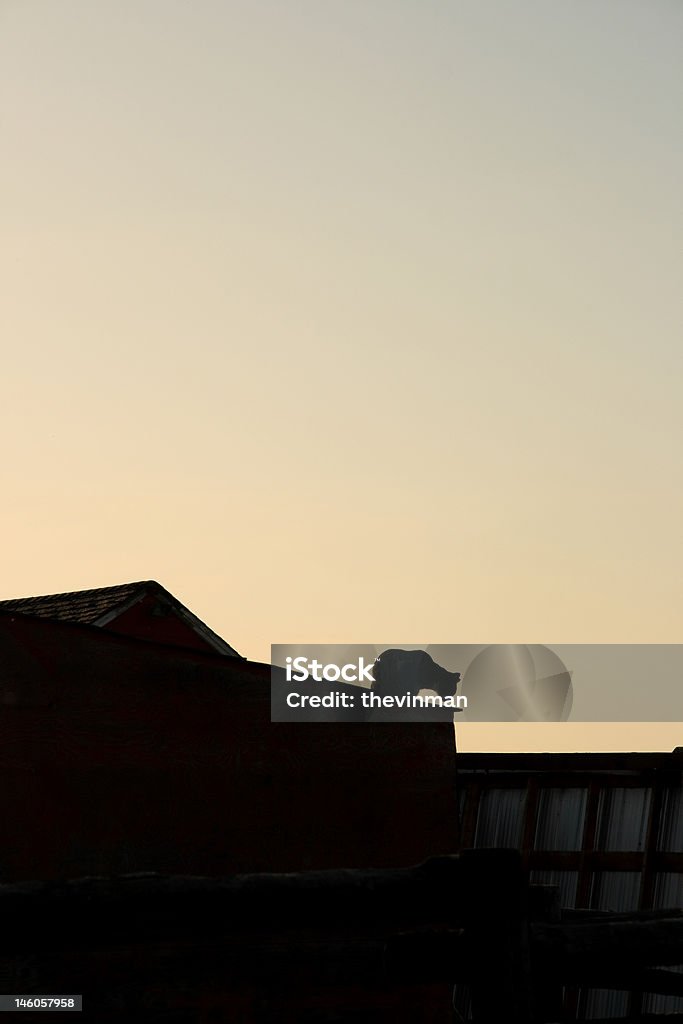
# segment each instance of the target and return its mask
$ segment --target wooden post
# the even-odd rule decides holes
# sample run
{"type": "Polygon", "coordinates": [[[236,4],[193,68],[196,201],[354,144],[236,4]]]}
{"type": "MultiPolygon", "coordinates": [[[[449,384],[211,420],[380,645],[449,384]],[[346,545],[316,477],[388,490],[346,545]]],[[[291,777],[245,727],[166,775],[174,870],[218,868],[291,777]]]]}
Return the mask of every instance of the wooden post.
{"type": "Polygon", "coordinates": [[[557,978],[549,975],[538,962],[538,948],[534,949],[533,938],[533,927],[535,923],[559,924],[561,920],[560,890],[558,886],[544,885],[536,885],[529,888],[532,937],[531,948],[533,979],[534,1011],[534,1024],[561,1024],[565,1019],[562,983],[557,978]]]}
{"type": "Polygon", "coordinates": [[[526,880],[522,868],[520,852],[516,850],[469,850],[462,853],[464,891],[465,933],[470,951],[468,955],[472,994],[472,1011],[475,1024],[530,1024],[533,1020],[533,1008],[526,880]]]}

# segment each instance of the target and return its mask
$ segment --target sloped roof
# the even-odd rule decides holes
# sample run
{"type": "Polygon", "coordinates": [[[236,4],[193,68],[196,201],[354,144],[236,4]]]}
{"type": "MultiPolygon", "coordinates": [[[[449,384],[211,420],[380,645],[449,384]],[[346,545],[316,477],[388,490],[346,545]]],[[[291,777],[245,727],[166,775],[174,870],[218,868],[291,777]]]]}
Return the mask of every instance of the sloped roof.
{"type": "Polygon", "coordinates": [[[91,624],[96,624],[99,619],[135,598],[146,593],[149,581],[118,585],[88,590],[5,600],[0,600],[0,609],[36,617],[91,624]]]}
{"type": "Polygon", "coordinates": [[[212,647],[220,653],[230,656],[242,657],[233,648],[155,580],[147,580],[87,590],[4,600],[0,600],[0,610],[34,617],[99,626],[105,626],[119,614],[151,592],[172,608],[177,615],[212,647]]]}

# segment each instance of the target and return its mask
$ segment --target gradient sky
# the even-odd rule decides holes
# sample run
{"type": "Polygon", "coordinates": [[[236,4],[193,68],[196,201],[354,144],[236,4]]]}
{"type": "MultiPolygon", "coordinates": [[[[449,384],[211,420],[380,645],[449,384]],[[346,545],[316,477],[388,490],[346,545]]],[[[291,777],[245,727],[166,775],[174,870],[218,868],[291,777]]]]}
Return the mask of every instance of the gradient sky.
{"type": "Polygon", "coordinates": [[[683,6],[676,0],[462,0],[98,0],[0,0],[2,374],[0,380],[3,469],[1,598],[48,593],[155,577],[249,658],[268,660],[270,642],[372,642],[383,635],[441,642],[682,642],[683,600],[682,208],[683,6]]]}

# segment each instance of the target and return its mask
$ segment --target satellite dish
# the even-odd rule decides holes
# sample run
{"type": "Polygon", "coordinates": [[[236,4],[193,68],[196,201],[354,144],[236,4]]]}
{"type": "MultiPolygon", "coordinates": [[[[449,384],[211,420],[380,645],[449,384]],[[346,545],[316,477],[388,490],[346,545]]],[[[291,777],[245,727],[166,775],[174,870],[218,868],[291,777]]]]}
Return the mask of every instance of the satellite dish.
{"type": "Polygon", "coordinates": [[[506,722],[533,721],[543,722],[565,721],[569,718],[573,700],[571,673],[557,655],[548,647],[541,645],[490,645],[475,656],[464,674],[460,691],[467,699],[466,721],[506,722]]]}

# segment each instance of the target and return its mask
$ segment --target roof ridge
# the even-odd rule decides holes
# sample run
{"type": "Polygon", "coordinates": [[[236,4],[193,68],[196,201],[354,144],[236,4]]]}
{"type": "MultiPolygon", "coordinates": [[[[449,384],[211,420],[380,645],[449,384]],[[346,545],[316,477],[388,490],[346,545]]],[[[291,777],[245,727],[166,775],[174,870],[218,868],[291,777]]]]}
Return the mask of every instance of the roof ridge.
{"type": "Polygon", "coordinates": [[[158,587],[162,586],[155,580],[149,580],[141,580],[120,584],[114,584],[107,586],[67,591],[54,593],[27,595],[18,598],[0,599],[0,606],[9,603],[41,599],[46,598],[58,598],[98,593],[106,591],[114,591],[128,589],[136,587],[152,585],[158,587]]]}

